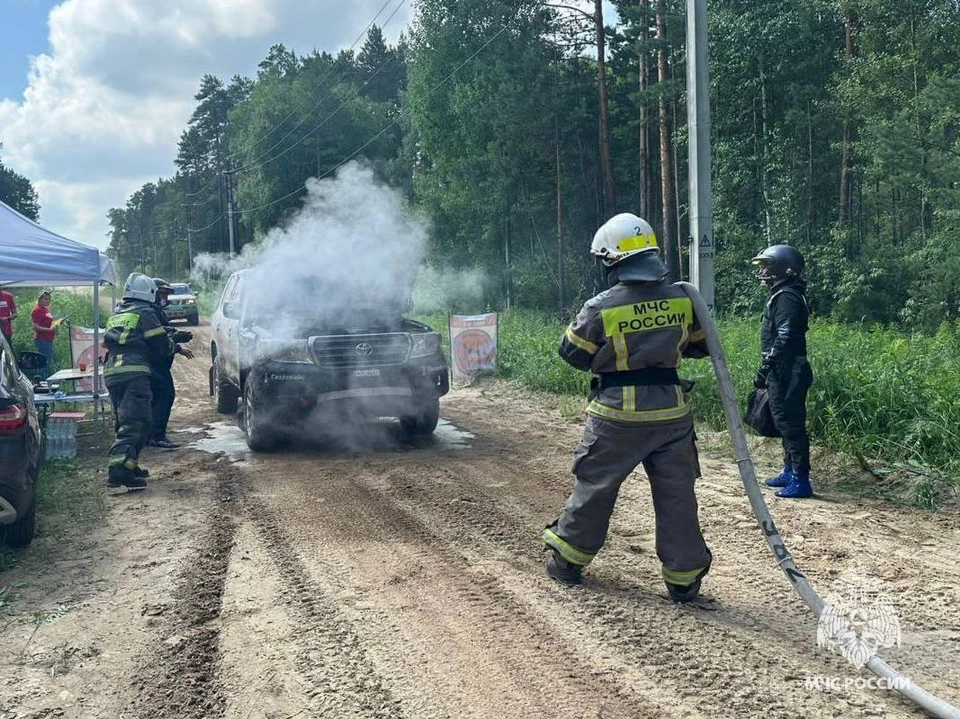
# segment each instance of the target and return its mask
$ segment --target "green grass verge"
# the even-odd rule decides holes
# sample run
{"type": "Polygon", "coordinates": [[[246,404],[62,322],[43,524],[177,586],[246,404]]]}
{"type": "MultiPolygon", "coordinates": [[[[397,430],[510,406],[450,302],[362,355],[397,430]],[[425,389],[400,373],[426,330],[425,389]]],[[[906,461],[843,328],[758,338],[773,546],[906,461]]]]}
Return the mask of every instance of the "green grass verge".
{"type": "MultiPolygon", "coordinates": [[[[814,444],[849,457],[863,469],[839,480],[839,486],[861,494],[881,497],[928,509],[956,499],[960,491],[960,356],[960,325],[943,325],[935,335],[905,334],[892,329],[859,327],[818,320],[813,322],[808,336],[809,354],[816,380],[808,398],[808,424],[814,444]]],[[[515,310],[500,313],[499,344],[499,374],[525,387],[578,396],[587,394],[590,376],[568,366],[556,354],[564,323],[545,313],[515,310]]],[[[752,379],[759,363],[759,320],[720,319],[718,327],[737,394],[743,403],[752,388],[752,379]]],[[[697,382],[692,400],[698,421],[721,431],[726,425],[718,387],[709,360],[685,361],[681,374],[697,382]]],[[[448,316],[436,314],[417,318],[442,332],[448,347],[448,316]]]]}

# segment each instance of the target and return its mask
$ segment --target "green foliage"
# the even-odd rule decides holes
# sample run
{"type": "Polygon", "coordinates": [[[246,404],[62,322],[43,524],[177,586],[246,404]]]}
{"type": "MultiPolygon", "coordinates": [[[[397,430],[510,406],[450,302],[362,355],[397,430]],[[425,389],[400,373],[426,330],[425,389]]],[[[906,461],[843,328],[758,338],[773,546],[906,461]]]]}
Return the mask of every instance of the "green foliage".
{"type": "MultiPolygon", "coordinates": [[[[960,474],[960,381],[960,324],[944,323],[934,335],[908,334],[888,328],[849,326],[821,320],[813,323],[808,336],[809,355],[816,379],[808,399],[808,425],[813,443],[830,449],[887,463],[910,463],[913,468],[925,468],[924,477],[909,500],[921,506],[931,504],[960,474]]],[[[572,369],[556,355],[565,324],[543,313],[517,310],[500,314],[499,341],[499,373],[525,386],[565,394],[585,394],[589,388],[589,375],[572,369]]],[[[751,390],[759,353],[759,321],[732,318],[717,323],[736,392],[743,402],[751,390]]],[[[727,426],[719,391],[709,360],[684,361],[681,374],[697,382],[691,399],[698,419],[717,429],[727,426]]]]}
{"type": "MultiPolygon", "coordinates": [[[[37,193],[31,182],[27,178],[8,167],[0,159],[0,200],[28,218],[37,221],[39,217],[40,207],[37,193]]],[[[0,150],[2,150],[2,143],[0,143],[0,150]]]]}
{"type": "MultiPolygon", "coordinates": [[[[66,317],[73,324],[85,327],[93,327],[93,302],[91,290],[84,288],[58,290],[54,289],[50,310],[55,318],[66,317]]],[[[32,328],[31,312],[37,304],[38,288],[16,289],[12,291],[16,300],[18,316],[13,324],[14,334],[13,338],[14,349],[17,354],[22,351],[34,351],[34,332],[32,328]]],[[[54,344],[54,370],[72,366],[70,349],[68,325],[64,324],[57,333],[54,344]]],[[[103,304],[101,311],[101,326],[105,325],[105,313],[109,313],[109,308],[103,304]]]]}

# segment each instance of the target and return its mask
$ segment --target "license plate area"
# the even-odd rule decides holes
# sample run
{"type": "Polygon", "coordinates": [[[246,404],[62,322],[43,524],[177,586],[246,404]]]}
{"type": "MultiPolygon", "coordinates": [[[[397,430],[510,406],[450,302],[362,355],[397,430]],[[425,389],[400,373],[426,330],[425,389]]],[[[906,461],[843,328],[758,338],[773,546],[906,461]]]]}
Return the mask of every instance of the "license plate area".
{"type": "Polygon", "coordinates": [[[372,368],[370,369],[359,369],[354,371],[354,377],[360,378],[365,377],[379,377],[381,373],[379,369],[372,368]]]}

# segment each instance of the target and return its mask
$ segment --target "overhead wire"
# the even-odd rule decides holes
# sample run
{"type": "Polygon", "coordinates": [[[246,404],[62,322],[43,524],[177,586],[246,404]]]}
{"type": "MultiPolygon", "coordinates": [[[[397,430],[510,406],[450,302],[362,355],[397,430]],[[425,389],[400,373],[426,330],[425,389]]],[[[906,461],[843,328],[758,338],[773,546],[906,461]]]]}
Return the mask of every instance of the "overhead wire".
{"type": "MultiPolygon", "coordinates": [[[[347,49],[348,52],[353,50],[356,46],[369,32],[376,22],[379,17],[393,0],[386,0],[364,29],[347,49]]],[[[264,141],[304,108],[298,105],[278,122],[267,132],[253,142],[254,146],[264,141]]],[[[384,23],[382,27],[386,26],[397,12],[408,0],[401,0],[401,1],[384,23]]],[[[325,75],[318,81],[318,85],[322,86],[335,70],[331,67],[325,75]]],[[[280,142],[288,136],[290,132],[264,152],[269,152],[280,142]]],[[[315,110],[319,105],[319,103],[309,111],[315,110]]]]}
{"type": "MultiPolygon", "coordinates": [[[[342,109],[360,94],[367,85],[389,65],[395,62],[395,57],[391,57],[377,68],[359,87],[355,89],[353,95],[344,100],[336,109],[303,135],[300,139],[292,143],[285,149],[270,157],[262,159],[282,143],[307,121],[309,114],[320,108],[326,99],[330,97],[334,89],[331,85],[321,97],[300,121],[293,126],[287,133],[259,155],[239,168],[235,168],[230,172],[244,172],[263,166],[285,155],[300,144],[308,137],[320,129],[342,109]]],[[[390,22],[400,9],[409,0],[401,0],[384,23],[384,27],[390,22]]],[[[333,71],[332,70],[316,84],[322,86],[333,71]]]]}
{"type": "MultiPolygon", "coordinates": [[[[322,174],[313,179],[320,180],[329,176],[353,159],[400,122],[408,112],[410,108],[403,108],[397,118],[383,128],[366,142],[348,155],[340,162],[322,174]]],[[[458,72],[482,52],[505,32],[509,25],[509,21],[489,39],[434,86],[428,90],[421,100],[421,104],[448,81],[458,72]]],[[[268,203],[252,208],[243,209],[242,212],[254,212],[271,207],[299,193],[306,187],[306,182],[296,189],[268,203]]]]}

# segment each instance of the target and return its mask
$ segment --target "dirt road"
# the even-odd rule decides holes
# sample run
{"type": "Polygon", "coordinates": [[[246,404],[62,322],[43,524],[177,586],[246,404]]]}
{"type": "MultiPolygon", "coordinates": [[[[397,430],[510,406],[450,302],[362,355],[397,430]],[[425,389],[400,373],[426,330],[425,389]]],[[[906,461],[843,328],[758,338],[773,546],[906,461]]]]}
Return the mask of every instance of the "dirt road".
{"type": "MultiPolygon", "coordinates": [[[[807,677],[867,678],[843,659],[816,648],[816,622],[788,589],[755,527],[735,469],[717,438],[703,437],[701,517],[716,560],[699,605],[679,607],[667,601],[660,583],[647,485],[640,474],[626,484],[607,546],[590,569],[584,588],[564,589],[545,578],[537,533],[554,517],[570,489],[569,458],[582,426],[561,416],[553,398],[520,392],[501,382],[455,390],[441,403],[444,422],[436,439],[414,447],[401,445],[388,427],[370,428],[358,444],[336,447],[303,446],[272,455],[249,455],[232,420],[214,413],[206,391],[207,357],[199,352],[195,361],[176,360],[179,397],[171,435],[186,445],[175,451],[150,450],[143,463],[153,472],[148,491],[108,497],[110,512],[103,530],[0,576],[16,597],[0,614],[0,717],[258,718],[327,717],[441,718],[613,717],[915,717],[923,715],[889,691],[851,688],[823,691],[806,687],[807,677]]],[[[817,501],[774,504],[776,520],[799,563],[823,594],[845,577],[881,579],[902,625],[902,644],[883,655],[916,681],[954,703],[960,703],[960,526],[955,515],[905,510],[827,492],[817,501]]],[[[195,345],[206,347],[203,326],[195,345]]]]}

